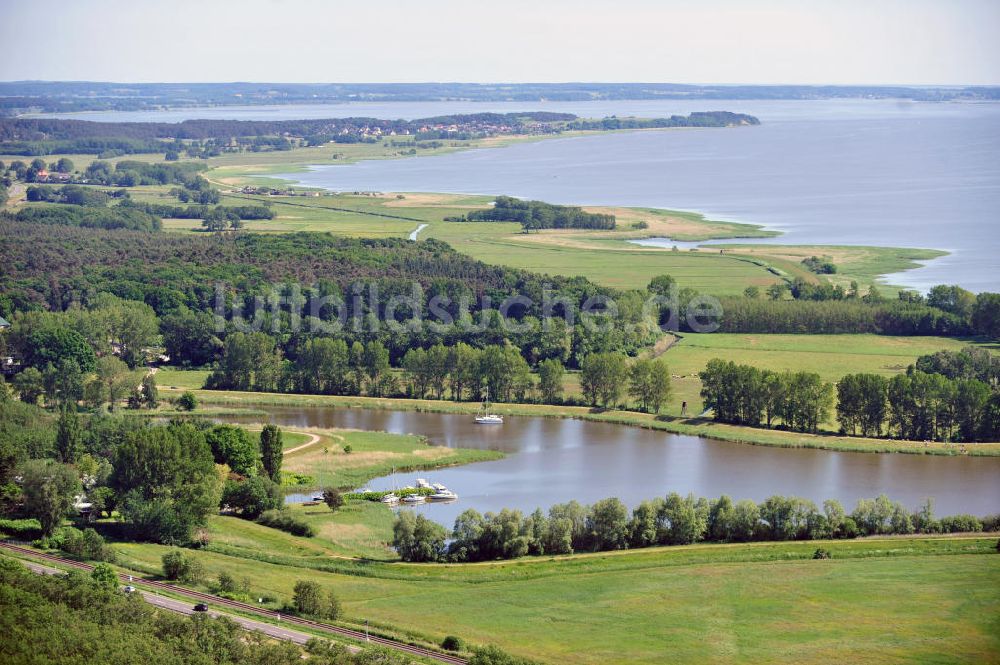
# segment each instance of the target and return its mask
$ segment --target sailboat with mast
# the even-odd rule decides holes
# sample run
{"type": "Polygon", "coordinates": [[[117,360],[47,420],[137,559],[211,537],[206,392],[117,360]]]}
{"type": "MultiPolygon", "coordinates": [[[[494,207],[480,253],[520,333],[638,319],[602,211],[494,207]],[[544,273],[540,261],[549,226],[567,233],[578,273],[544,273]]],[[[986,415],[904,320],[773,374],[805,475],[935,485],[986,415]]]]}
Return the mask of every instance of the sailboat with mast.
{"type": "Polygon", "coordinates": [[[475,418],[475,422],[478,424],[487,424],[494,425],[503,424],[503,417],[499,415],[490,413],[489,390],[487,386],[484,401],[475,418]]]}

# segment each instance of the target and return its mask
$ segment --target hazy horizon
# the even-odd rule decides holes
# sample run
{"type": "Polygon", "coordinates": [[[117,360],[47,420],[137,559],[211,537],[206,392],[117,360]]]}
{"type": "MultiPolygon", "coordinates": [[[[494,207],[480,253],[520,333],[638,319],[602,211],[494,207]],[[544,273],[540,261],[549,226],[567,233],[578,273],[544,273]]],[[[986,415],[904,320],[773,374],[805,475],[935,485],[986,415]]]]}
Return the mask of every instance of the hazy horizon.
{"type": "Polygon", "coordinates": [[[263,79],[259,80],[207,80],[203,81],[183,80],[162,80],[150,81],[98,79],[0,79],[0,83],[83,83],[137,85],[185,85],[237,84],[260,85],[267,84],[290,85],[435,85],[445,84],[492,85],[559,85],[570,84],[593,85],[669,85],[733,87],[792,87],[876,88],[880,87],[922,89],[957,88],[985,88],[1000,87],[1000,83],[973,83],[951,82],[916,84],[885,82],[859,83],[855,82],[831,83],[818,82],[810,83],[791,81],[762,83],[754,82],[728,82],[706,81],[682,82],[671,80],[656,81],[634,80],[609,81],[599,80],[450,80],[398,81],[386,80],[354,81],[340,81],[332,80],[320,81],[263,79]]]}
{"type": "Polygon", "coordinates": [[[614,6],[592,0],[537,2],[518,0],[488,7],[454,0],[430,0],[417,6],[397,0],[374,0],[363,5],[307,0],[175,0],[163,3],[123,0],[81,0],[56,6],[24,0],[7,0],[0,15],[0,40],[13,56],[0,63],[0,81],[73,81],[147,83],[250,82],[399,82],[661,82],[721,85],[810,85],[987,86],[1000,84],[1000,42],[993,33],[1000,22],[1000,3],[989,0],[887,0],[877,3],[849,0],[833,3],[804,0],[760,0],[751,6],[737,0],[714,0],[695,5],[675,0],[626,0],[614,6]]]}

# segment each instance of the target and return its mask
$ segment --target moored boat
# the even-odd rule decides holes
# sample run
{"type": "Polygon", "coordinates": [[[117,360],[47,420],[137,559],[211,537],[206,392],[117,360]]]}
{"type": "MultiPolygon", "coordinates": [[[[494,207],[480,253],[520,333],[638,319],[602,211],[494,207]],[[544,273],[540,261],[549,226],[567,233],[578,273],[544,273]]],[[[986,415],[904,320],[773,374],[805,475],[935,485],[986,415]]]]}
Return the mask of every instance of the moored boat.
{"type": "Polygon", "coordinates": [[[490,413],[490,409],[489,392],[487,387],[483,404],[479,411],[475,417],[475,422],[478,424],[503,424],[503,417],[496,414],[490,413]]]}

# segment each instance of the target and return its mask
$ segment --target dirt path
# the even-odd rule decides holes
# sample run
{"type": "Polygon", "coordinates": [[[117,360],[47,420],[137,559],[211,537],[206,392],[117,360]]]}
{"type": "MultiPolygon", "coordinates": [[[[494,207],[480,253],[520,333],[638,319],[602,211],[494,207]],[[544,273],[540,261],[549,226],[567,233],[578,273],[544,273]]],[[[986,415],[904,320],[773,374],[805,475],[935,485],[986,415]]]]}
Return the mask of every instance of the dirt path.
{"type": "Polygon", "coordinates": [[[652,349],[646,352],[646,357],[653,359],[657,358],[663,354],[681,339],[673,334],[667,334],[657,340],[652,349]]]}
{"type": "Polygon", "coordinates": [[[298,433],[305,434],[311,437],[310,440],[305,443],[290,449],[284,451],[282,455],[288,455],[295,452],[299,451],[316,443],[320,441],[320,436],[312,433],[304,432],[290,432],[291,433],[298,433]]]}

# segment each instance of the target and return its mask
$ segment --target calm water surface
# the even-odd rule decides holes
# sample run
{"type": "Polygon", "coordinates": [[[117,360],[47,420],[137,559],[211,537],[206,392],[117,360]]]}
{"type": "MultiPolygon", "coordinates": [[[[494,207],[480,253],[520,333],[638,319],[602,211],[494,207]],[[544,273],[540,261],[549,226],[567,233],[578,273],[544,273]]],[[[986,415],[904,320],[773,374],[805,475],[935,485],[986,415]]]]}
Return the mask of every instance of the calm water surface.
{"type": "Polygon", "coordinates": [[[461,497],[452,504],[428,504],[415,509],[450,527],[458,513],[470,507],[482,512],[511,508],[529,511],[574,499],[586,503],[616,495],[629,505],[674,491],[714,498],[722,494],[759,501],[773,494],[796,495],[820,502],[835,497],[851,510],[857,499],[885,493],[915,509],[926,497],[934,497],[938,515],[965,512],[984,514],[1000,511],[1000,458],[939,457],[897,454],[878,455],[743,445],[608,424],[552,418],[507,418],[503,426],[476,426],[471,416],[354,409],[267,407],[272,422],[285,426],[337,427],[422,434],[435,444],[500,450],[508,454],[504,459],[433,471],[398,474],[370,482],[372,489],[389,489],[414,484],[417,476],[447,485],[461,497]]]}
{"type": "MultiPolygon", "coordinates": [[[[760,127],[617,133],[530,143],[416,159],[370,161],[347,165],[323,165],[289,177],[303,184],[337,190],[420,191],[513,195],[565,204],[643,206],[703,211],[712,218],[756,223],[785,232],[776,243],[905,246],[948,250],[951,254],[912,271],[890,276],[890,282],[923,289],[938,283],[957,283],[975,291],[1000,289],[1000,104],[920,104],[847,100],[812,102],[712,102],[712,107],[752,112],[763,120],[760,127]]],[[[618,113],[662,114],[677,110],[656,103],[620,102],[618,113]]],[[[601,103],[594,116],[610,110],[609,103],[601,103]]],[[[688,108],[705,108],[704,103],[687,102],[688,108]]]]}

